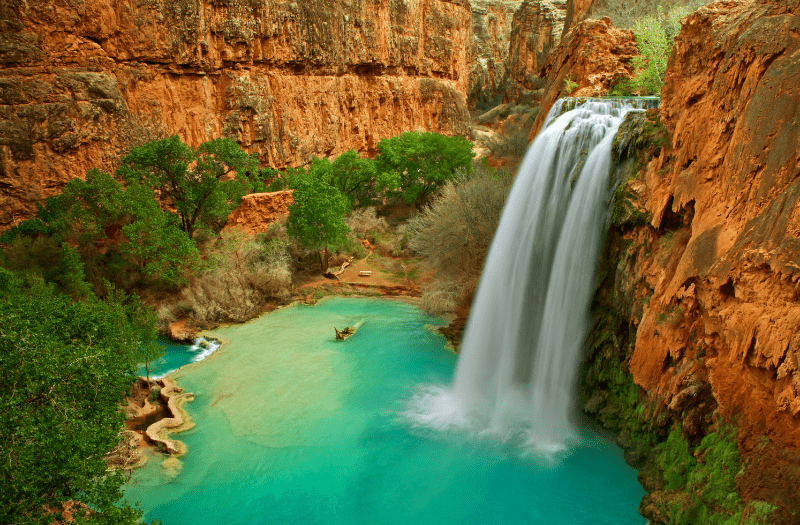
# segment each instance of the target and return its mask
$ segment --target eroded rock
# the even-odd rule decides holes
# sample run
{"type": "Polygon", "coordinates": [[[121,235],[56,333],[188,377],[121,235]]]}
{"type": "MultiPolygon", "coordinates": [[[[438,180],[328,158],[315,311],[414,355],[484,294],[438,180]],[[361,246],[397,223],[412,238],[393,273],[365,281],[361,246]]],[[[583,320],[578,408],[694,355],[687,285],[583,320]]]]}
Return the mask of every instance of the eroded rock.
{"type": "Polygon", "coordinates": [[[220,136],[234,138],[249,152],[257,153],[261,162],[277,168],[303,164],[312,156],[330,156],[351,149],[375,154],[378,140],[412,129],[454,134],[467,131],[468,42],[473,38],[470,5],[462,0],[307,2],[182,0],[157,2],[95,0],[58,2],[13,0],[0,5],[0,216],[0,230],[32,215],[36,203],[60,190],[69,178],[84,176],[91,167],[112,171],[120,156],[133,146],[175,133],[192,146],[220,136]]]}

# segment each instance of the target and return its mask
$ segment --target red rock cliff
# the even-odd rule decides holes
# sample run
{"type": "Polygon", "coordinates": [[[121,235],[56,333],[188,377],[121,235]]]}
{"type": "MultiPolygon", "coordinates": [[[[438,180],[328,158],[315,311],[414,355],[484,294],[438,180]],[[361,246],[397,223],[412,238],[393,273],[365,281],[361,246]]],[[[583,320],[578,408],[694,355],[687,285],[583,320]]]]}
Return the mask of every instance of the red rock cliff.
{"type": "Polygon", "coordinates": [[[686,18],[670,59],[660,110],[673,144],[648,164],[643,181],[633,187],[650,213],[659,236],[653,255],[638,264],[653,293],[639,325],[630,368],[636,383],[677,413],[685,413],[697,384],[709,383],[718,410],[738,427],[739,447],[748,468],[737,481],[743,498],[776,501],[783,507],[800,510],[796,490],[800,460],[800,1],[724,0],[712,3],[686,18]]]}
{"type": "Polygon", "coordinates": [[[465,102],[469,70],[467,54],[472,32],[470,6],[466,0],[429,0],[385,2],[379,0],[286,2],[237,0],[177,0],[169,2],[122,0],[7,0],[0,5],[0,226],[7,227],[34,211],[34,203],[59,190],[69,178],[84,175],[90,167],[112,170],[116,159],[131,146],[175,132],[192,145],[220,136],[231,137],[273,167],[302,164],[312,155],[333,155],[350,148],[373,153],[378,140],[412,129],[462,133],[468,118],[465,102]]]}

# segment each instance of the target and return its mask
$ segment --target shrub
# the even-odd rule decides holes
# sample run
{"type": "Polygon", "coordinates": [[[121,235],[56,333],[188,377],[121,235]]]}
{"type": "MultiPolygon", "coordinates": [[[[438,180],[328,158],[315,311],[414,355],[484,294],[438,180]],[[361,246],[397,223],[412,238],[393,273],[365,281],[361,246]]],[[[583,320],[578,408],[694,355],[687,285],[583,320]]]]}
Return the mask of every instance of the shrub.
{"type": "Polygon", "coordinates": [[[183,302],[191,310],[196,321],[205,325],[223,322],[239,322],[247,320],[257,314],[266,300],[270,298],[283,298],[288,295],[291,282],[290,258],[287,251],[288,241],[284,238],[253,239],[243,232],[235,229],[229,231],[223,231],[208,256],[207,268],[182,291],[183,302]]]}
{"type": "Polygon", "coordinates": [[[571,77],[572,76],[568,76],[564,78],[564,85],[565,95],[568,96],[578,87],[578,83],[572,80],[571,77]]]}
{"type": "Polygon", "coordinates": [[[355,210],[349,216],[345,218],[345,223],[351,231],[359,238],[367,238],[368,234],[381,233],[385,231],[388,227],[386,220],[382,217],[377,217],[376,210],[373,206],[372,207],[355,210]]]}
{"type": "Polygon", "coordinates": [[[492,169],[478,163],[471,174],[465,171],[459,172],[454,181],[447,183],[426,209],[408,223],[409,247],[422,256],[426,264],[435,274],[430,300],[431,304],[454,307],[457,300],[471,293],[478,283],[482,266],[501,215],[503,206],[513,180],[509,173],[492,169]],[[458,295],[453,299],[451,282],[457,283],[458,295]]]}
{"type": "Polygon", "coordinates": [[[443,315],[455,311],[462,294],[456,281],[437,279],[424,288],[420,300],[420,307],[425,311],[433,315],[443,315]]]}
{"type": "Polygon", "coordinates": [[[637,19],[633,25],[632,30],[634,34],[639,55],[631,59],[635,75],[630,79],[623,79],[610,90],[610,94],[616,96],[627,96],[632,94],[647,95],[659,95],[662,87],[669,57],[673,46],[673,41],[680,30],[680,20],[689,14],[689,8],[682,6],[674,6],[666,12],[659,7],[655,14],[643,16],[637,19]]]}

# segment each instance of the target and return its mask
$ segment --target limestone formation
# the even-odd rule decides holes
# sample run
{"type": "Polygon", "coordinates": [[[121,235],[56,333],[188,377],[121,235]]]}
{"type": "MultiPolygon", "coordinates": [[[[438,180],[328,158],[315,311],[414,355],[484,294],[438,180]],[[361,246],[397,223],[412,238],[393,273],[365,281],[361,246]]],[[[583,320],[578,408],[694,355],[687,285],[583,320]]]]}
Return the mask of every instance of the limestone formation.
{"type": "Polygon", "coordinates": [[[715,412],[737,425],[739,451],[747,468],[737,479],[740,494],[745,500],[764,499],[779,505],[782,523],[796,523],[796,486],[800,478],[800,245],[800,12],[800,2],[740,1],[720,0],[686,17],[669,62],[660,113],[672,143],[646,165],[643,177],[628,186],[651,217],[651,226],[630,241],[644,245],[629,272],[644,279],[653,296],[643,298],[630,369],[634,379],[650,396],[680,418],[683,432],[691,436],[715,412]]]}
{"type": "Polygon", "coordinates": [[[553,52],[549,54],[541,70],[541,76],[546,79],[546,88],[542,96],[539,114],[531,132],[531,141],[541,128],[548,111],[560,96],[566,96],[564,79],[568,78],[577,83],[578,88],[569,94],[576,97],[595,97],[605,95],[613,84],[624,77],[630,76],[632,72],[630,61],[638,53],[632,31],[614,28],[609,17],[599,20],[585,19],[571,29],[553,52]]]}
{"type": "Polygon", "coordinates": [[[311,155],[336,155],[351,148],[374,154],[378,140],[412,129],[461,134],[469,117],[465,101],[469,74],[467,42],[473,37],[470,6],[465,0],[252,2],[247,0],[178,0],[167,2],[123,0],[9,0],[0,5],[0,230],[30,216],[41,199],[58,192],[69,178],[82,177],[92,167],[111,171],[120,155],[133,145],[175,133],[192,146],[219,136],[234,138],[248,151],[257,153],[261,162],[277,168],[305,163],[311,155]]]}
{"type": "Polygon", "coordinates": [[[509,72],[512,79],[529,90],[535,87],[542,87],[542,83],[539,79],[541,69],[545,63],[550,53],[560,42],[566,16],[566,0],[525,0],[514,16],[511,40],[509,72]]]}

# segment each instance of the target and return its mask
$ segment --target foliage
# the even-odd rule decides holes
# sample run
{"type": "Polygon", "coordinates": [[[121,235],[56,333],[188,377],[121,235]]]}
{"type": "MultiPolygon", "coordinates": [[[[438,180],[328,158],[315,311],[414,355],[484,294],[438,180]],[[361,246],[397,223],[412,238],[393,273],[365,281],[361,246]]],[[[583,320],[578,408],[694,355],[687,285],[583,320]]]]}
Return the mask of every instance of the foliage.
{"type": "Polygon", "coordinates": [[[108,303],[93,299],[75,303],[40,280],[16,276],[0,268],[0,344],[5,349],[0,355],[0,477],[4,481],[0,494],[0,522],[11,524],[50,524],[53,520],[52,512],[68,501],[78,502],[73,510],[78,518],[86,508],[86,524],[135,524],[141,515],[140,511],[119,502],[126,477],[120,471],[108,471],[104,456],[119,444],[124,415],[118,406],[136,376],[134,365],[141,328],[137,327],[131,310],[115,295],[108,303]]]}
{"type": "Polygon", "coordinates": [[[505,200],[513,181],[509,173],[492,169],[482,164],[477,164],[471,173],[461,169],[453,181],[447,182],[439,194],[432,199],[430,205],[408,223],[410,249],[422,256],[426,264],[436,275],[432,289],[426,292],[430,297],[429,304],[436,304],[436,310],[453,307],[456,302],[454,295],[457,289],[459,299],[472,291],[477,284],[482,266],[499,221],[505,200]]]}
{"type": "Polygon", "coordinates": [[[367,238],[371,235],[373,241],[375,237],[375,234],[379,234],[385,231],[388,227],[386,220],[382,217],[378,217],[375,207],[369,207],[353,211],[349,216],[345,218],[345,222],[350,231],[359,238],[367,238]]]}
{"type": "Polygon", "coordinates": [[[75,296],[85,296],[89,291],[88,281],[98,293],[104,289],[103,280],[110,280],[127,289],[140,284],[174,287],[185,283],[186,273],[198,268],[199,260],[198,252],[186,233],[180,230],[174,216],[160,209],[151,190],[135,182],[124,188],[109,175],[98,170],[90,170],[85,180],[75,179],[68,182],[61,194],[48,198],[33,219],[24,222],[7,232],[3,239],[10,244],[5,250],[6,267],[42,276],[46,281],[57,283],[62,290],[75,296]],[[108,244],[118,232],[121,237],[108,244]]]}
{"type": "Polygon", "coordinates": [[[570,75],[564,78],[564,84],[565,96],[569,96],[578,86],[578,83],[572,80],[570,75]]]}
{"type": "Polygon", "coordinates": [[[461,136],[449,137],[434,132],[406,132],[396,137],[381,140],[378,144],[379,155],[376,159],[383,184],[389,189],[388,196],[402,199],[405,203],[420,205],[431,195],[455,177],[456,171],[460,168],[467,173],[472,170],[471,160],[474,156],[471,143],[461,136]]]}
{"type": "Polygon", "coordinates": [[[655,14],[640,17],[635,22],[632,28],[634,34],[639,55],[632,59],[632,64],[635,72],[632,79],[623,79],[611,89],[610,94],[616,96],[628,96],[633,94],[646,95],[659,95],[663,84],[668,61],[673,45],[673,41],[680,30],[680,19],[689,14],[688,8],[681,6],[674,6],[667,11],[659,8],[655,14]]]}
{"type": "Polygon", "coordinates": [[[288,296],[291,279],[290,257],[287,250],[288,242],[285,238],[253,238],[238,229],[224,230],[209,251],[207,268],[182,292],[183,303],[192,310],[194,319],[201,324],[225,322],[242,322],[258,314],[265,300],[269,298],[282,298],[288,296]]]}
{"type": "Polygon", "coordinates": [[[255,157],[244,153],[232,139],[218,138],[202,144],[195,150],[186,145],[176,135],[165,139],[154,141],[133,149],[123,159],[117,174],[130,184],[139,183],[158,191],[169,207],[174,208],[180,220],[180,228],[191,237],[198,226],[202,225],[217,231],[222,227],[227,216],[238,203],[243,195],[255,188],[263,189],[255,157]],[[230,171],[234,175],[229,178],[230,171]]]}
{"type": "Polygon", "coordinates": [[[345,242],[348,229],[344,222],[343,216],[348,206],[347,199],[336,189],[327,184],[323,179],[314,176],[309,172],[295,177],[293,181],[293,203],[289,205],[289,216],[287,220],[287,233],[298,240],[305,248],[320,251],[320,264],[322,272],[326,272],[330,251],[342,246],[345,242]]]}

